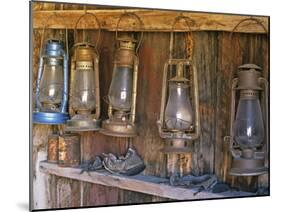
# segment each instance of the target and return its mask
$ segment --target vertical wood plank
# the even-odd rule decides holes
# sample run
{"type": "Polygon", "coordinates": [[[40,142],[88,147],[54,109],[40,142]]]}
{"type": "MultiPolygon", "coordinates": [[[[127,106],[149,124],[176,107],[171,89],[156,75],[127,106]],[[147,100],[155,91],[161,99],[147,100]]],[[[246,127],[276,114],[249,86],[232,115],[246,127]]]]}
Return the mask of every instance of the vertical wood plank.
{"type": "Polygon", "coordinates": [[[259,179],[256,177],[234,177],[227,175],[231,165],[231,156],[228,150],[229,144],[223,142],[223,137],[229,134],[229,124],[230,112],[229,114],[231,100],[229,95],[231,91],[231,82],[233,78],[237,76],[237,70],[238,66],[247,63],[254,63],[261,67],[265,67],[262,74],[268,79],[268,44],[265,35],[251,35],[238,33],[234,33],[233,40],[231,41],[228,33],[220,33],[219,40],[219,62],[217,86],[217,114],[216,137],[216,150],[215,154],[216,160],[216,173],[220,178],[245,191],[255,191],[258,186],[258,180],[260,184],[268,182],[268,176],[266,175],[259,177],[259,179]]]}
{"type": "Polygon", "coordinates": [[[217,36],[218,36],[217,32],[201,32],[199,33],[193,33],[194,39],[194,49],[193,62],[196,67],[198,72],[199,90],[199,100],[200,104],[199,108],[200,114],[201,132],[200,139],[194,142],[194,170],[195,174],[212,173],[214,172],[214,150],[215,146],[214,142],[215,138],[215,128],[216,118],[215,114],[216,94],[216,84],[215,84],[217,76],[217,47],[218,41],[217,36]]]}
{"type": "MultiPolygon", "coordinates": [[[[237,67],[244,63],[254,63],[262,67],[264,76],[268,79],[268,53],[268,43],[264,35],[234,33],[233,41],[229,41],[229,33],[223,32],[195,32],[194,37],[194,50],[193,61],[197,68],[199,80],[199,94],[201,122],[201,138],[194,142],[194,155],[186,154],[179,155],[177,166],[185,173],[203,174],[215,172],[221,179],[245,190],[252,190],[259,186],[268,186],[268,175],[258,177],[229,177],[228,172],[231,162],[231,158],[228,151],[228,144],[223,141],[223,137],[229,134],[229,126],[230,94],[231,81],[236,74],[237,67]]],[[[169,33],[162,32],[152,33],[144,32],[144,41],[140,49],[139,55],[140,61],[138,79],[137,104],[137,122],[139,135],[133,140],[132,145],[143,159],[146,165],[145,174],[167,177],[167,157],[159,151],[164,145],[164,140],[159,137],[156,122],[159,117],[160,108],[163,66],[169,55],[169,33]]],[[[38,165],[39,161],[46,159],[46,151],[47,137],[53,130],[51,126],[33,125],[33,164],[34,174],[33,179],[34,208],[69,207],[79,207],[82,200],[83,206],[88,206],[151,202],[152,201],[167,201],[167,199],[104,186],[78,182],[52,176],[44,176],[39,172],[38,165]]],[[[127,139],[115,138],[92,132],[81,133],[81,141],[83,145],[82,155],[84,160],[109,152],[119,155],[124,155],[130,143],[127,139]]],[[[100,44],[100,72],[101,98],[107,95],[112,76],[114,52],[114,32],[102,32],[100,44]]],[[[33,30],[33,91],[35,91],[35,81],[37,77],[38,60],[41,31],[33,30]]],[[[176,33],[175,56],[181,57],[185,46],[183,42],[184,33],[176,33]]],[[[33,3],[33,10],[47,10],[62,9],[61,4],[45,3],[33,3]]],[[[101,100],[101,119],[107,119],[107,103],[101,100]]],[[[84,9],[81,5],[64,4],[63,9],[84,9]]],[[[71,47],[74,41],[73,30],[69,30],[69,42],[71,47]]],[[[89,39],[95,42],[97,32],[90,30],[89,39]]],[[[47,33],[54,34],[59,32],[52,31],[47,33]]]]}
{"type": "MultiPolygon", "coordinates": [[[[39,171],[39,162],[47,159],[47,141],[48,135],[52,133],[52,127],[47,125],[42,125],[34,124],[32,128],[32,166],[33,174],[32,199],[33,199],[31,208],[35,209],[46,208],[51,208],[54,206],[53,202],[54,202],[52,197],[53,193],[49,188],[50,185],[53,185],[53,177],[45,175],[39,171]]],[[[32,77],[33,81],[31,81],[33,89],[35,92],[38,67],[40,44],[41,32],[37,30],[33,30],[32,37],[32,49],[33,47],[32,56],[32,77]]],[[[48,9],[54,5],[52,4],[47,7],[43,3],[37,4],[33,3],[31,7],[35,10],[39,10],[48,9]]],[[[32,100],[32,108],[35,104],[34,98],[32,100]]],[[[33,92],[33,97],[35,93],[33,92]]]]}

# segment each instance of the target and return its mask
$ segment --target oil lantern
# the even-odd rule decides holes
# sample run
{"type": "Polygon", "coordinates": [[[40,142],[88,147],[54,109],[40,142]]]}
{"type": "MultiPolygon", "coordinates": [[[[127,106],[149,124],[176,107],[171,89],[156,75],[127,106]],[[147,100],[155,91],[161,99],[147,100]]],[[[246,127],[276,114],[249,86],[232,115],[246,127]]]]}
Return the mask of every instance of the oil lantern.
{"type": "Polygon", "coordinates": [[[75,27],[75,43],[73,49],[73,53],[71,59],[71,73],[70,96],[70,107],[73,114],[71,120],[67,120],[66,131],[96,131],[100,129],[100,99],[99,76],[99,56],[97,48],[100,35],[100,25],[96,16],[91,13],[86,12],[77,20],[75,27]],[[87,16],[90,16],[94,18],[99,28],[96,43],[94,44],[86,41],[84,30],[83,33],[83,41],[79,42],[76,40],[77,36],[77,26],[80,21],[87,16]]]}
{"type": "Polygon", "coordinates": [[[45,40],[44,37],[45,33],[45,29],[50,19],[55,17],[63,19],[55,13],[53,15],[49,16],[45,25],[44,24],[43,32],[41,40],[40,53],[38,75],[36,83],[35,105],[35,109],[33,113],[33,122],[41,124],[64,124],[69,117],[67,110],[68,96],[68,45],[67,28],[65,28],[65,41],[58,39],[51,38],[45,40]]]}
{"type": "Polygon", "coordinates": [[[267,153],[268,131],[267,105],[268,91],[268,84],[265,78],[261,77],[261,68],[254,64],[243,64],[238,69],[238,77],[233,79],[232,84],[231,106],[230,135],[230,151],[233,157],[232,164],[230,171],[230,175],[239,176],[248,176],[261,175],[267,173],[267,168],[265,165],[265,157],[267,153]],[[238,105],[236,101],[238,98],[238,105]]]}
{"type": "MultiPolygon", "coordinates": [[[[170,36],[170,57],[166,62],[164,66],[162,86],[160,118],[157,122],[160,137],[165,139],[165,147],[161,150],[165,153],[179,154],[191,151],[190,146],[188,141],[193,141],[199,137],[200,129],[199,106],[198,81],[196,68],[192,63],[191,55],[187,56],[187,58],[181,58],[179,59],[173,58],[173,51],[174,29],[170,36]]],[[[175,20],[173,27],[174,28],[175,23],[181,19],[183,19],[187,22],[188,17],[182,16],[178,16],[175,20]]],[[[188,33],[191,33],[190,28],[188,33]]]]}
{"type": "Polygon", "coordinates": [[[108,100],[109,104],[108,111],[108,117],[110,118],[104,121],[103,120],[101,133],[109,136],[124,137],[135,137],[137,134],[135,123],[136,109],[137,81],[139,59],[138,58],[138,50],[140,46],[143,36],[143,32],[141,32],[138,40],[134,38],[133,33],[124,33],[119,36],[118,33],[119,22],[126,17],[131,17],[136,19],[141,27],[143,26],[141,19],[135,14],[126,12],[120,16],[117,24],[116,31],[116,49],[114,61],[112,81],[111,82],[108,95],[108,100]]]}

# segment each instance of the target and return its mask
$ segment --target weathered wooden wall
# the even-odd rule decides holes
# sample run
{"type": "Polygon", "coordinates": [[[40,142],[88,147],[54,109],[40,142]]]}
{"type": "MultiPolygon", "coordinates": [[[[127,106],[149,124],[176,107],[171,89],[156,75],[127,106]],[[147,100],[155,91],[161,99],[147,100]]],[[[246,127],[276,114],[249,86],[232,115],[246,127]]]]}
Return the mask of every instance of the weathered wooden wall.
{"type": "MultiPolygon", "coordinates": [[[[199,80],[201,131],[201,135],[194,145],[194,152],[191,163],[186,155],[181,155],[181,163],[185,166],[192,166],[185,168],[197,174],[210,173],[216,173],[220,179],[247,190],[256,185],[268,185],[268,176],[248,178],[231,177],[226,174],[231,164],[228,152],[228,146],[223,140],[224,136],[229,135],[230,97],[231,80],[236,74],[237,66],[246,63],[254,63],[262,67],[264,76],[268,79],[268,44],[266,34],[244,34],[236,33],[230,42],[229,32],[200,31],[193,33],[194,39],[194,52],[193,59],[198,71],[199,80]]],[[[96,132],[85,132],[81,133],[83,149],[83,159],[87,159],[105,152],[110,152],[118,154],[124,154],[129,146],[133,146],[142,157],[146,165],[145,174],[167,177],[167,157],[159,151],[164,145],[163,140],[159,137],[156,122],[159,117],[163,65],[169,55],[169,32],[144,32],[144,40],[139,52],[140,62],[138,80],[137,103],[137,120],[139,136],[132,140],[104,136],[96,132]]],[[[33,129],[33,178],[33,208],[73,207],[117,204],[138,203],[156,201],[168,201],[166,199],[120,189],[70,180],[53,176],[47,176],[39,172],[38,163],[46,159],[47,141],[47,136],[57,129],[51,126],[34,124],[33,129]]],[[[112,75],[114,47],[114,32],[103,31],[100,49],[100,71],[101,97],[107,95],[112,75]]],[[[33,33],[33,90],[35,90],[35,80],[37,76],[38,58],[41,34],[41,30],[35,29],[33,33]]],[[[83,9],[83,6],[67,4],[63,6],[47,3],[33,3],[33,10],[83,9]]],[[[105,119],[107,115],[107,104],[102,101],[101,118],[105,119]]],[[[178,55],[182,50],[182,41],[183,35],[180,35],[176,50],[178,55]]],[[[73,43],[73,30],[69,30],[70,45],[73,43]]]]}

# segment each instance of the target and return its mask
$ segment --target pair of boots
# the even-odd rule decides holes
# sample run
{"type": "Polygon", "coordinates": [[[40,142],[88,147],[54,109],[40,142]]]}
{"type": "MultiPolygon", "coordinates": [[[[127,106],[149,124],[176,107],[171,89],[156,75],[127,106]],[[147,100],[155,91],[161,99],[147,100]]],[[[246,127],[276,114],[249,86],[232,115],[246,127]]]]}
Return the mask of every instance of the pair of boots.
{"type": "Polygon", "coordinates": [[[125,156],[120,156],[118,157],[111,153],[107,154],[103,154],[103,160],[102,158],[98,156],[93,160],[88,161],[81,165],[82,170],[81,173],[85,171],[93,171],[104,168],[108,171],[115,174],[128,175],[135,175],[143,171],[145,168],[144,162],[136,152],[136,151],[131,148],[129,148],[125,156]]]}

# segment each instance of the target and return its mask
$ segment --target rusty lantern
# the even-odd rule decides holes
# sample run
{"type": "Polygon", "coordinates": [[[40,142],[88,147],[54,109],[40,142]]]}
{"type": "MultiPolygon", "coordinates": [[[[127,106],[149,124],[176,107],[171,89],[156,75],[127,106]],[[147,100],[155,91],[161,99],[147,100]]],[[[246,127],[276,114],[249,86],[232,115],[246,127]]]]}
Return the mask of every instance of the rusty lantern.
{"type": "MultiPolygon", "coordinates": [[[[160,137],[164,138],[166,143],[165,147],[161,150],[165,153],[178,153],[178,154],[191,151],[190,146],[186,141],[191,141],[197,139],[199,136],[200,129],[199,106],[198,81],[196,68],[192,63],[191,54],[185,59],[176,59],[172,58],[173,48],[174,31],[172,30],[170,40],[170,59],[167,60],[164,66],[162,88],[160,115],[160,120],[157,121],[160,137]]],[[[175,20],[173,27],[174,28],[175,23],[181,19],[187,20],[188,17],[182,16],[178,16],[175,20]]],[[[191,33],[190,28],[189,31],[191,33]]]]}
{"type": "Polygon", "coordinates": [[[248,176],[261,175],[267,173],[267,168],[265,165],[265,159],[267,151],[268,133],[268,120],[267,116],[268,112],[267,106],[268,90],[268,84],[266,79],[261,76],[261,68],[254,64],[244,64],[238,68],[238,77],[233,79],[232,86],[231,104],[230,137],[230,149],[233,158],[232,167],[230,170],[230,175],[241,176],[248,176]],[[237,97],[239,100],[237,105],[236,101],[237,97]]]}
{"type": "Polygon", "coordinates": [[[45,30],[48,23],[50,19],[56,17],[62,19],[65,26],[64,20],[58,15],[55,13],[48,17],[45,26],[44,24],[43,32],[41,40],[40,53],[38,73],[36,84],[36,88],[35,101],[36,102],[35,109],[33,113],[33,122],[41,124],[62,124],[66,122],[69,118],[67,110],[68,96],[68,45],[67,28],[65,28],[65,42],[61,39],[55,38],[51,38],[44,40],[45,30]]]}
{"type": "Polygon", "coordinates": [[[108,117],[110,118],[104,121],[103,120],[101,133],[109,136],[124,137],[133,137],[137,135],[135,123],[136,109],[137,79],[139,59],[137,53],[141,43],[143,35],[143,32],[141,32],[139,39],[134,39],[133,33],[128,33],[118,36],[118,30],[119,24],[122,19],[126,17],[131,17],[136,19],[142,28],[142,21],[136,14],[132,13],[125,13],[120,16],[117,24],[116,31],[116,43],[117,49],[115,53],[114,65],[113,70],[113,75],[109,90],[108,97],[109,106],[108,109],[108,117]]]}
{"type": "Polygon", "coordinates": [[[98,35],[95,45],[86,41],[83,30],[83,42],[77,42],[75,38],[75,43],[73,49],[73,54],[71,60],[71,73],[70,96],[70,107],[73,111],[73,115],[71,120],[67,120],[66,131],[96,131],[100,129],[100,105],[99,70],[99,55],[97,49],[97,47],[100,35],[100,25],[95,15],[87,12],[80,17],[76,23],[74,33],[76,39],[77,37],[77,26],[80,21],[83,17],[88,16],[93,16],[99,28],[98,35]]]}

